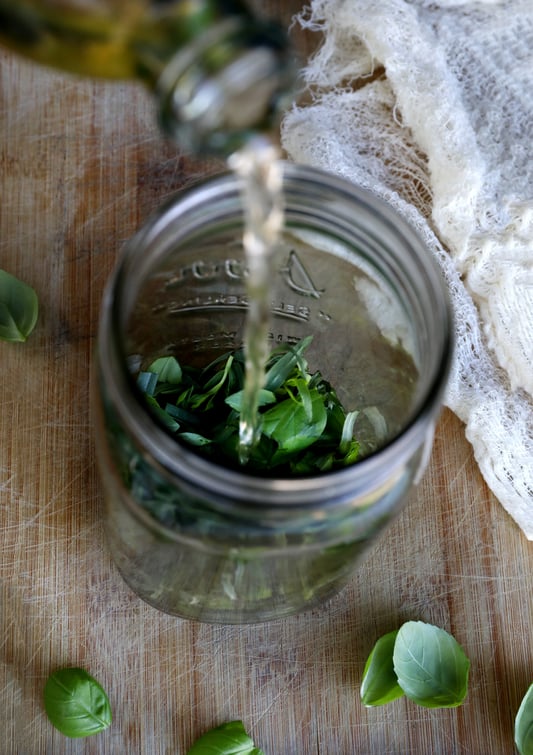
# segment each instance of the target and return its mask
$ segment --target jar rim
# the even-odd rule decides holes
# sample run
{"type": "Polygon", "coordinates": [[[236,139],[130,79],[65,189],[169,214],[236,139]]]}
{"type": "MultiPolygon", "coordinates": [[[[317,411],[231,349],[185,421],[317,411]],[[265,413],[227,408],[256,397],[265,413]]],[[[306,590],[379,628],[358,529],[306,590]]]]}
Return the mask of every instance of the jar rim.
{"type": "Polygon", "coordinates": [[[431,288],[430,296],[433,306],[429,313],[439,325],[440,348],[434,361],[426,390],[402,431],[374,453],[347,467],[315,475],[292,477],[267,477],[221,465],[199,455],[171,437],[142,406],[134,390],[120,338],[128,307],[135,297],[135,286],[131,286],[131,275],[148,265],[146,254],[140,255],[138,250],[154,244],[160,235],[181,214],[205,205],[212,207],[214,199],[223,197],[228,190],[240,194],[241,180],[232,172],[205,179],[179,192],[158,209],[123,249],[105,291],[101,311],[98,356],[106,391],[131,437],[142,441],[142,449],[163,475],[177,475],[205,497],[213,496],[218,500],[239,501],[250,505],[279,507],[325,505],[329,501],[353,499],[355,491],[378,487],[380,478],[388,477],[395,468],[400,469],[405,462],[424,442],[440,410],[453,353],[452,314],[450,302],[441,272],[414,228],[388,204],[367,190],[317,168],[282,161],[284,189],[290,185],[308,191],[330,191],[359,206],[402,239],[417,265],[421,267],[431,288]]]}

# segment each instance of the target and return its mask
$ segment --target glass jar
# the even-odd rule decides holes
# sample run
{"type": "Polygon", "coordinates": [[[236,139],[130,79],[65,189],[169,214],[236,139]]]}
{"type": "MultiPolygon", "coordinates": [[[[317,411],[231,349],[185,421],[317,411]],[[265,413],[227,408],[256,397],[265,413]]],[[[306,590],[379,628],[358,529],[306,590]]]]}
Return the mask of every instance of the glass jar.
{"type": "Polygon", "coordinates": [[[111,79],[141,79],[157,94],[161,126],[185,151],[229,154],[244,142],[251,132],[270,131],[275,127],[293,82],[295,68],[285,31],[278,24],[256,15],[240,0],[90,0],[0,0],[0,43],[38,62],[78,74],[111,79]]]}
{"type": "Polygon", "coordinates": [[[104,296],[98,343],[94,401],[98,459],[105,496],[105,523],[111,552],[124,579],[141,598],[162,611],[190,619],[224,623],[260,622],[304,611],[335,595],[351,578],[361,558],[400,511],[410,489],[427,462],[450,362],[451,322],[447,296],[437,267],[412,228],[376,197],[340,179],[308,167],[283,164],[284,227],[272,278],[270,343],[290,345],[312,336],[307,358],[312,369],[321,370],[348,410],[359,411],[353,432],[361,444],[361,460],[338,471],[299,476],[248,473],[246,468],[230,468],[180,443],[149,413],[136,386],[135,373],[154,358],[173,354],[181,364],[201,365],[242,345],[247,306],[242,238],[243,228],[242,181],[233,174],[219,176],[182,193],[158,211],[125,248],[104,296]]]}

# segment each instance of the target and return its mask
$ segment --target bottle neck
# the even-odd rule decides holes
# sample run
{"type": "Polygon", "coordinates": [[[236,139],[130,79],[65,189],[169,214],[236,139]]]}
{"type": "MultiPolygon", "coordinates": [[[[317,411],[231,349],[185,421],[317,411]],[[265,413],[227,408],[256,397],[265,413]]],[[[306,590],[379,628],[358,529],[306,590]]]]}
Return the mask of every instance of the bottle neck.
{"type": "Polygon", "coordinates": [[[86,0],[82,3],[66,0],[0,0],[0,42],[35,61],[81,75],[120,79],[141,79],[158,94],[161,126],[173,140],[188,152],[228,155],[242,144],[251,132],[274,131],[294,79],[295,66],[290,57],[290,47],[284,31],[274,23],[255,17],[241,0],[200,0],[193,2],[178,0],[86,0]]]}
{"type": "Polygon", "coordinates": [[[187,151],[195,153],[208,153],[227,156],[240,147],[252,134],[260,132],[276,133],[282,111],[287,106],[295,75],[295,64],[291,59],[287,39],[279,27],[242,16],[232,16],[211,27],[176,53],[166,65],[158,79],[156,89],[159,101],[159,117],[162,130],[187,151]]]}

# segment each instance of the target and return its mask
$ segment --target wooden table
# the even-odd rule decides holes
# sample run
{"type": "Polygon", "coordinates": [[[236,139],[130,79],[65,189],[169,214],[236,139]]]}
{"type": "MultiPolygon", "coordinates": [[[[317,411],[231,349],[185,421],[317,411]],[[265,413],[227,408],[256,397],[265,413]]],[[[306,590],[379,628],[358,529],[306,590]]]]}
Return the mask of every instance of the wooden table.
{"type": "Polygon", "coordinates": [[[533,548],[483,483],[458,420],[446,410],[438,426],[430,468],[408,506],[343,594],[326,607],[291,619],[258,626],[232,627],[194,624],[160,614],[137,599],[122,582],[105,547],[100,520],[101,493],[95,469],[89,412],[89,378],[102,289],[121,245],[164,198],[195,177],[216,169],[211,163],[187,160],[162,140],[153,121],[152,100],[136,85],[88,83],[54,74],[2,53],[0,59],[0,266],[35,286],[42,306],[37,330],[25,345],[1,344],[0,435],[0,752],[21,755],[74,753],[183,754],[204,729],[240,717],[266,755],[432,755],[512,753],[514,714],[533,676],[533,548]],[[402,699],[376,710],[362,708],[358,691],[365,659],[377,637],[410,619],[425,619],[453,632],[472,661],[469,695],[462,708],[428,711],[402,699]],[[109,692],[115,718],[110,730],[89,740],[68,740],[54,730],[44,715],[41,698],[44,681],[53,668],[78,664],[93,673],[109,692]]]}

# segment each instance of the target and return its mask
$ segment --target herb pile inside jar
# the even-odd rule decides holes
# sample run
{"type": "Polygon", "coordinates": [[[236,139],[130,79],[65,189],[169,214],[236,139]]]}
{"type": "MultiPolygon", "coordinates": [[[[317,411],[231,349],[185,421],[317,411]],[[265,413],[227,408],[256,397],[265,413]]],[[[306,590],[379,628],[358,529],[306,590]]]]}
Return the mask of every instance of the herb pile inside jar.
{"type": "MultiPolygon", "coordinates": [[[[275,475],[313,474],[341,468],[356,461],[360,453],[360,444],[354,436],[354,428],[359,412],[345,410],[334,389],[317,370],[311,374],[304,354],[313,339],[306,337],[294,347],[284,346],[273,351],[267,364],[264,386],[259,395],[258,440],[250,450],[247,462],[247,471],[265,474],[271,469],[275,475]]],[[[158,421],[180,441],[195,448],[199,453],[228,466],[239,466],[239,420],[242,403],[245,371],[242,349],[222,355],[203,369],[180,364],[173,356],[158,358],[138,376],[137,383],[149,408],[158,421]]]]}

